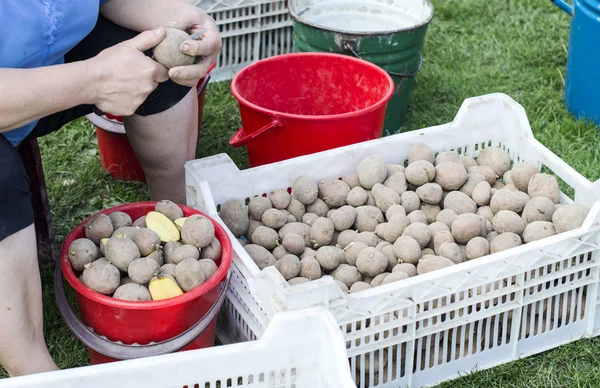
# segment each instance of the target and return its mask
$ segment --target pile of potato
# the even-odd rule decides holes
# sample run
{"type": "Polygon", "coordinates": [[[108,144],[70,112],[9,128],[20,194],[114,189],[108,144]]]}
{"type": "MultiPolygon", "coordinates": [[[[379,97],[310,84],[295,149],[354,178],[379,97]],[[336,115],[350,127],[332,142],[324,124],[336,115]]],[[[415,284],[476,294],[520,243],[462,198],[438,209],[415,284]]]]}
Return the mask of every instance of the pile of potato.
{"type": "Polygon", "coordinates": [[[207,281],[217,270],[216,260],[221,256],[221,244],[215,237],[214,226],[209,219],[201,215],[184,216],[181,208],[171,201],[164,200],[156,203],[155,210],[134,221],[124,212],[115,211],[107,215],[99,214],[91,218],[85,225],[85,238],[78,238],[71,243],[68,250],[68,256],[73,270],[81,273],[79,280],[90,289],[117,299],[133,301],[159,300],[174,297],[190,291],[207,281]]]}
{"type": "Polygon", "coordinates": [[[441,152],[436,157],[430,147],[421,143],[408,150],[408,165],[386,164],[382,155],[371,155],[360,162],[354,172],[343,176],[319,181],[307,176],[298,176],[292,184],[292,196],[285,190],[274,190],[267,196],[252,197],[247,206],[243,200],[233,199],[221,205],[220,216],[232,233],[240,238],[245,249],[260,269],[274,265],[291,286],[304,283],[329,275],[333,277],[342,290],[352,293],[426,273],[502,251],[580,227],[590,209],[582,204],[561,205],[559,184],[554,176],[539,172],[535,166],[524,161],[513,164],[509,154],[500,148],[488,147],[482,150],[476,159],[453,151],[441,152]]]}

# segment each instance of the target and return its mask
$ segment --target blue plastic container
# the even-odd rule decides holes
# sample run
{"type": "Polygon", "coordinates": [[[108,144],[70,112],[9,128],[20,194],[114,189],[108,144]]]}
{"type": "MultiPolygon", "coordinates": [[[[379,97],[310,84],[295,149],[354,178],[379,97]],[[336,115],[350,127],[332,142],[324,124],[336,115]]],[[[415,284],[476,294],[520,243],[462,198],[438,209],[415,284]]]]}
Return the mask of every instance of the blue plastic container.
{"type": "Polygon", "coordinates": [[[572,6],[561,0],[552,0],[553,3],[572,17],[569,40],[567,63],[565,93],[565,104],[569,112],[578,119],[585,119],[593,121],[596,125],[600,125],[600,0],[575,0],[572,6]]]}

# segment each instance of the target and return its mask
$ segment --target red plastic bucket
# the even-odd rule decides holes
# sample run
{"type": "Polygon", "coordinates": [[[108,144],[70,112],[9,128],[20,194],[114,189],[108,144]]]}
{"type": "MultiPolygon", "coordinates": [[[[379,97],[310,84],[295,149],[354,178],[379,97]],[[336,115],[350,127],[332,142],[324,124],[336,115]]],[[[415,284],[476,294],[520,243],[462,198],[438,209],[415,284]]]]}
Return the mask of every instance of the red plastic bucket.
{"type": "Polygon", "coordinates": [[[294,53],[276,56],[255,62],[239,72],[232,81],[231,90],[239,105],[242,127],[230,140],[230,145],[235,148],[246,144],[249,162],[252,167],[374,139],[381,138],[387,105],[394,92],[394,81],[384,70],[370,62],[344,55],[324,53],[294,53]]]}
{"type": "MultiPolygon", "coordinates": [[[[209,280],[191,291],[170,299],[144,302],[134,302],[115,299],[91,290],[78,280],[80,273],[75,273],[68,258],[68,248],[75,239],[85,236],[84,227],[89,218],[77,226],[66,238],[60,256],[60,265],[55,268],[55,295],[60,312],[74,334],[87,346],[92,365],[120,360],[159,355],[173,352],[210,347],[214,344],[217,315],[223,303],[229,279],[229,270],[232,258],[232,246],[227,234],[220,224],[207,216],[212,221],[215,228],[215,237],[219,240],[222,250],[220,259],[216,261],[218,270],[209,280]],[[80,322],[67,301],[63,281],[63,276],[74,290],[82,321],[80,322]]],[[[156,202],[141,202],[117,206],[100,212],[106,214],[116,211],[122,211],[136,219],[155,209],[156,202]]],[[[195,209],[180,205],[185,216],[196,214],[206,215],[195,209]]]]}
{"type": "MultiPolygon", "coordinates": [[[[95,127],[98,144],[100,162],[103,168],[114,178],[127,181],[135,181],[146,182],[145,174],[126,136],[121,117],[108,114],[101,116],[94,114],[86,116],[95,127]]],[[[210,74],[208,74],[197,83],[198,109],[198,137],[200,134],[206,88],[210,79],[210,74]]],[[[209,72],[214,68],[215,63],[209,68],[209,72]]]]}

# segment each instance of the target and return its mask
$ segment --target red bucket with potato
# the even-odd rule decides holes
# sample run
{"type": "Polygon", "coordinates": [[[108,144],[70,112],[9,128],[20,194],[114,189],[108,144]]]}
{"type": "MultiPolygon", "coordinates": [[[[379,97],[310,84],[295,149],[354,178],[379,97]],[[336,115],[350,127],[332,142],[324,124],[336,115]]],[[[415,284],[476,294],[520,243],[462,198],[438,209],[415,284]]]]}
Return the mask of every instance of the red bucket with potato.
{"type": "MultiPolygon", "coordinates": [[[[87,346],[92,364],[152,356],[214,346],[217,315],[225,299],[232,256],[231,243],[223,227],[212,218],[193,208],[169,203],[178,214],[170,217],[158,211],[157,202],[140,202],[117,206],[97,213],[82,222],[67,236],[60,254],[60,263],[55,272],[55,295],[60,312],[73,333],[87,346]],[[151,247],[158,251],[154,235],[149,232],[137,233],[143,229],[118,229],[120,220],[128,217],[139,225],[145,215],[146,227],[160,236],[160,246],[165,247],[166,241],[184,241],[183,245],[204,246],[211,237],[211,244],[198,249],[198,260],[182,255],[175,267],[175,277],[168,274],[156,257],[152,257],[151,247]],[[64,278],[74,291],[81,320],[70,307],[64,287],[64,278]],[[140,260],[134,273],[132,264],[137,258],[138,254],[127,248],[132,241],[137,246],[140,260]],[[149,280],[148,259],[152,273],[147,287],[140,283],[149,280]],[[214,262],[213,266],[201,267],[194,262],[209,264],[206,260],[214,262]],[[96,245],[98,252],[90,246],[90,242],[96,245]],[[106,256],[104,264],[99,256],[106,256]],[[176,236],[171,225],[179,232],[176,236]],[[99,244],[104,244],[102,254],[99,244]],[[150,239],[143,239],[147,235],[152,235],[150,239]]],[[[172,242],[174,248],[180,246],[172,242]]]]}

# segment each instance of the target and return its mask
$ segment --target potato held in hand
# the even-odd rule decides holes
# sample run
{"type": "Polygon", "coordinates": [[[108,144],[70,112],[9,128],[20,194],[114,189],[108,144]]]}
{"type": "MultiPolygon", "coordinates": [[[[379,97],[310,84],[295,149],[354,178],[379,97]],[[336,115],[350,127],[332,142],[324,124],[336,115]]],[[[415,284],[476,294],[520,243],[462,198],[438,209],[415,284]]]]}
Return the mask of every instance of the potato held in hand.
{"type": "Polygon", "coordinates": [[[153,58],[158,62],[168,69],[179,66],[188,66],[197,63],[201,57],[192,56],[181,52],[180,47],[183,42],[192,38],[185,32],[179,29],[171,28],[165,28],[166,36],[159,44],[153,48],[153,58]]]}

